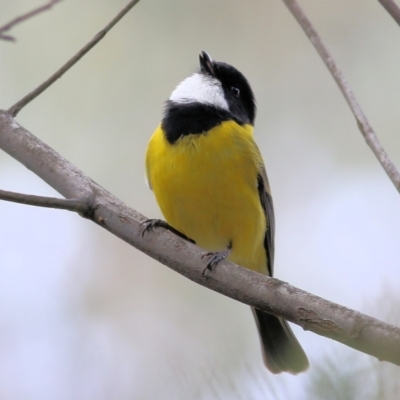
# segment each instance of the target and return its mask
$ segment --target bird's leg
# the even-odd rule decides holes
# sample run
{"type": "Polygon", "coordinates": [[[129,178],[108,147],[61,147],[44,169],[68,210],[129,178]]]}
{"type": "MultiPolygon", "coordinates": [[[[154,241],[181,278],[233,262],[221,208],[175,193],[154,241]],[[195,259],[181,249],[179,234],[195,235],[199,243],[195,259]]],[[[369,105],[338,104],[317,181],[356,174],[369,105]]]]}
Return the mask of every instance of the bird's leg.
{"type": "Polygon", "coordinates": [[[208,269],[211,273],[213,268],[214,267],[220,262],[226,259],[229,255],[231,251],[232,247],[232,242],[230,242],[227,250],[225,250],[218,252],[209,252],[202,255],[201,259],[205,258],[206,257],[211,257],[209,261],[205,267],[202,273],[203,277],[208,269]]]}
{"type": "Polygon", "coordinates": [[[141,221],[141,225],[145,227],[144,228],[142,232],[142,237],[144,237],[144,234],[149,231],[153,231],[155,227],[156,228],[160,227],[170,231],[176,235],[190,242],[195,244],[195,241],[189,238],[185,235],[176,229],[174,228],[165,221],[158,219],[148,219],[142,222],[141,221]]]}

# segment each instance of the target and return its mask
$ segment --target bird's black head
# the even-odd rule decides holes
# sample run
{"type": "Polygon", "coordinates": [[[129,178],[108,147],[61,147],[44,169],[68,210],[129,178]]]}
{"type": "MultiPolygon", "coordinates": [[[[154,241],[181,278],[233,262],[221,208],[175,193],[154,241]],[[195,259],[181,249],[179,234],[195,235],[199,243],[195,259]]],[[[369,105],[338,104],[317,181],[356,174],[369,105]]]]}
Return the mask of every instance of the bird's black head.
{"type": "Polygon", "coordinates": [[[200,55],[200,71],[193,74],[180,83],[172,93],[166,104],[164,116],[162,120],[162,126],[168,141],[172,144],[184,136],[194,134],[204,134],[225,121],[234,120],[240,125],[249,124],[254,125],[256,110],[255,99],[249,83],[242,73],[235,68],[225,63],[213,61],[209,55],[203,51],[200,55]]]}
{"type": "Polygon", "coordinates": [[[199,56],[200,62],[200,73],[215,79],[221,84],[224,96],[229,108],[229,110],[233,117],[243,124],[246,123],[254,124],[256,113],[256,105],[254,95],[249,83],[243,74],[231,65],[221,62],[213,61],[211,57],[204,51],[202,51],[199,56]]]}

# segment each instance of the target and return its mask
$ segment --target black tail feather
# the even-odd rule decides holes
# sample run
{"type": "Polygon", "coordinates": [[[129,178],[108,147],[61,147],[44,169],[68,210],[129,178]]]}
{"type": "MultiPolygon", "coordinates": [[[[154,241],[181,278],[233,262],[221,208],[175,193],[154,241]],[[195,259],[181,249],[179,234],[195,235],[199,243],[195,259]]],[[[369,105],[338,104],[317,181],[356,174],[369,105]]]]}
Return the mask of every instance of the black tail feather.
{"type": "Polygon", "coordinates": [[[263,353],[264,362],[269,371],[275,374],[282,372],[287,372],[295,374],[305,371],[309,365],[307,357],[304,351],[286,321],[277,317],[266,313],[254,308],[251,308],[255,317],[260,337],[263,353]]]}

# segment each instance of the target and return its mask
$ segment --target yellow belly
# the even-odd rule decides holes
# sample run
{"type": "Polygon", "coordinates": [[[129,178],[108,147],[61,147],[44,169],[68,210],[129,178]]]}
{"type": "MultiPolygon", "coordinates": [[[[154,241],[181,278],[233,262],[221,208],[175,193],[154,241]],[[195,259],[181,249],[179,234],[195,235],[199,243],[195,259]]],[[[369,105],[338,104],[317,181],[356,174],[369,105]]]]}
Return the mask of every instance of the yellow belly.
{"type": "Polygon", "coordinates": [[[154,133],[149,144],[146,157],[146,169],[148,178],[162,212],[168,223],[193,240],[201,247],[210,251],[226,250],[231,243],[232,249],[228,259],[243,266],[263,273],[267,273],[267,261],[263,243],[266,223],[257,188],[257,176],[262,160],[252,137],[252,126],[242,127],[232,121],[227,121],[205,134],[189,135],[182,138],[172,145],[167,142],[160,126],[154,133]]]}

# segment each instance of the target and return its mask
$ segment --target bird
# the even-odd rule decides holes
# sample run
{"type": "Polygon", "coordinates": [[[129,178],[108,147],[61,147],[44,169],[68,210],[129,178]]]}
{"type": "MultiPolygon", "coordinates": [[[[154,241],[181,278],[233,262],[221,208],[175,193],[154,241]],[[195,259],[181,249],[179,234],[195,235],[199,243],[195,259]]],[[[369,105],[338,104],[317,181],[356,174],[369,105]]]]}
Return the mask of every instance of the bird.
{"type": "MultiPolygon", "coordinates": [[[[226,63],[215,61],[203,50],[199,56],[200,68],[180,83],[173,91],[166,103],[162,120],[150,138],[145,157],[146,179],[166,220],[151,219],[145,220],[143,234],[161,226],[207,250],[210,259],[204,271],[213,270],[219,262],[226,259],[251,270],[273,277],[275,221],[272,196],[263,160],[253,136],[256,113],[256,103],[253,91],[246,77],[234,67],[226,63]]],[[[305,371],[309,365],[307,356],[285,320],[252,307],[260,339],[264,363],[267,369],[274,374],[285,372],[295,374],[305,371]]]]}

